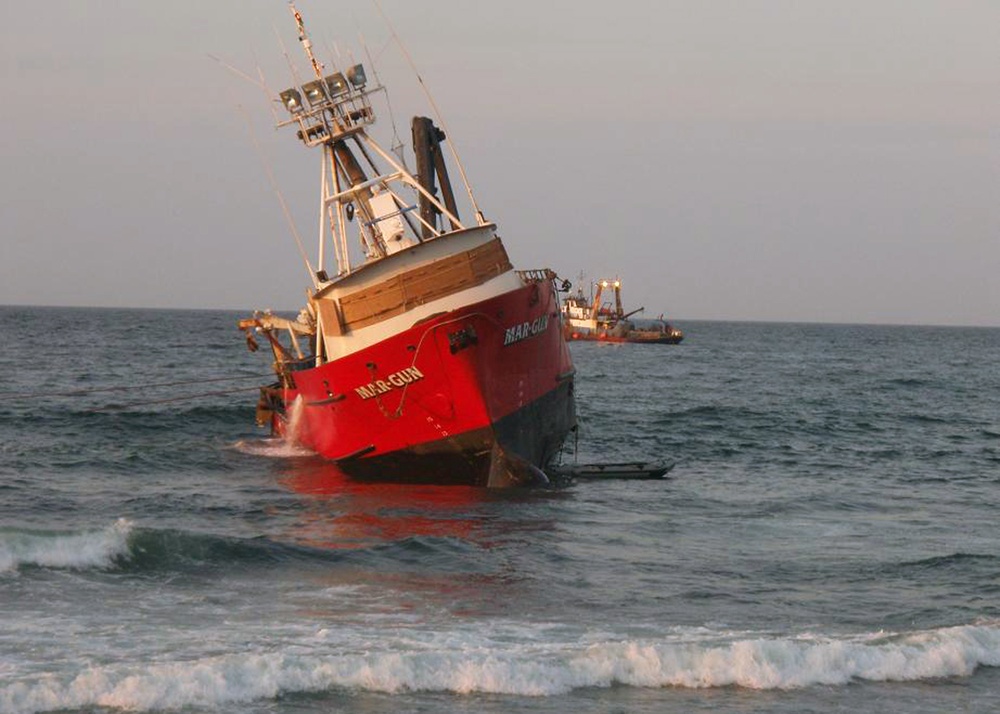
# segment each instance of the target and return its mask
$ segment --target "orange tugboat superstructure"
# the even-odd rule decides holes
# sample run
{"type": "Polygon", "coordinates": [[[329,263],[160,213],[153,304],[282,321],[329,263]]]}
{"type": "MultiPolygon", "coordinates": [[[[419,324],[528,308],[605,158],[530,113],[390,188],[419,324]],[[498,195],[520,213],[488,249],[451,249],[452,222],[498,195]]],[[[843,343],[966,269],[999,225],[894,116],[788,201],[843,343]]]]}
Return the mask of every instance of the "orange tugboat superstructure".
{"type": "Polygon", "coordinates": [[[257,421],[331,460],[351,476],[384,480],[466,484],[500,487],[545,481],[543,470],[554,458],[576,423],[573,390],[574,369],[562,332],[554,272],[546,270],[515,271],[494,224],[485,220],[462,174],[474,216],[471,226],[462,222],[443,157],[444,134],[428,117],[414,117],[412,126],[416,171],[411,173],[401,159],[384,150],[367,132],[375,120],[371,99],[385,88],[369,84],[362,64],[328,74],[314,56],[299,12],[291,6],[315,79],[279,93],[289,117],[278,126],[293,126],[301,142],[322,154],[319,255],[306,305],[295,320],[261,312],[239,323],[252,347],[258,333],[271,345],[277,382],[262,389],[257,421]],[[330,277],[323,263],[328,245],[336,257],[336,276],[330,277]],[[349,249],[348,233],[356,231],[363,255],[356,260],[349,249]]]}

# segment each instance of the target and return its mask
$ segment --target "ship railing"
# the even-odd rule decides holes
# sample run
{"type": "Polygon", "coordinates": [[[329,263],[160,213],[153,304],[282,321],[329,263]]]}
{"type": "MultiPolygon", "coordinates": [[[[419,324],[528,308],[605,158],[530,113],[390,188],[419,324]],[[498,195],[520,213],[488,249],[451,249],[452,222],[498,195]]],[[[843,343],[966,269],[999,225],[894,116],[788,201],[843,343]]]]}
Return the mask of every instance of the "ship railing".
{"type": "Polygon", "coordinates": [[[552,281],[556,278],[556,274],[548,268],[542,269],[522,270],[516,271],[519,278],[525,283],[535,283],[552,281]]]}

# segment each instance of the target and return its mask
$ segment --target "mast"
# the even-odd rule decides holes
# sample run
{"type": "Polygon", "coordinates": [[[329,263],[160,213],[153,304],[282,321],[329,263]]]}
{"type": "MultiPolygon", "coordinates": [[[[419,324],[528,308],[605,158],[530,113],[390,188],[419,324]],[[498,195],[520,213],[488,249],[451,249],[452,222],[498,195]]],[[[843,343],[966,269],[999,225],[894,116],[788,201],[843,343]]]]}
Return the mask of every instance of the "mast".
{"type": "Polygon", "coordinates": [[[297,126],[297,136],[308,148],[319,148],[323,156],[321,171],[319,256],[316,271],[320,289],[331,281],[325,270],[325,247],[328,234],[336,254],[338,278],[354,271],[345,230],[356,227],[365,261],[381,260],[425,240],[434,239],[448,231],[437,223],[447,218],[450,231],[463,230],[440,147],[445,134],[428,119],[421,119],[422,142],[415,150],[423,153],[425,163],[416,177],[380,147],[367,133],[367,128],[376,122],[371,100],[374,94],[385,91],[380,84],[369,85],[364,66],[359,64],[327,74],[325,66],[316,58],[302,15],[291,0],[288,6],[295,22],[299,41],[312,70],[313,79],[280,92],[279,99],[291,117],[278,123],[278,127],[297,126]],[[440,182],[443,201],[437,198],[434,177],[440,182]],[[411,205],[410,197],[415,191],[419,205],[411,205]],[[384,170],[374,163],[376,158],[389,167],[384,170]]]}
{"type": "Polygon", "coordinates": [[[316,78],[323,79],[323,65],[316,59],[312,50],[312,45],[304,26],[304,20],[295,5],[293,0],[289,0],[289,8],[296,22],[298,33],[298,38],[310,62],[316,78]]]}
{"type": "MultiPolygon", "coordinates": [[[[454,195],[439,143],[445,139],[445,133],[433,124],[432,120],[426,117],[413,117],[412,125],[413,148],[416,158],[417,178],[429,194],[436,195],[435,177],[440,182],[443,200],[449,212],[457,217],[458,211],[454,195]]],[[[430,201],[421,196],[419,203],[422,222],[433,225],[439,212],[430,201]]],[[[431,237],[430,232],[425,224],[423,238],[431,237]]],[[[457,221],[451,220],[452,230],[457,228],[457,221]]]]}
{"type": "Polygon", "coordinates": [[[620,280],[617,279],[613,282],[616,306],[616,315],[618,319],[624,319],[624,311],[621,298],[621,287],[620,280]]]}
{"type": "Polygon", "coordinates": [[[596,283],[597,289],[593,296],[591,307],[591,313],[590,317],[595,320],[599,319],[602,291],[608,284],[606,280],[601,280],[596,283]]]}

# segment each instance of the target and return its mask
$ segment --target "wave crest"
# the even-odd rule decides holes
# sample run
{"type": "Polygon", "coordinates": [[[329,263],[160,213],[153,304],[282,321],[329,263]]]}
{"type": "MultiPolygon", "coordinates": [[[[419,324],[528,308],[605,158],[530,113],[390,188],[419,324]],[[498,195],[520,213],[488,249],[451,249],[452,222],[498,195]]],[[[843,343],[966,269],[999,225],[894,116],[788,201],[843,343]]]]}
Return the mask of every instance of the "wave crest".
{"type": "Polygon", "coordinates": [[[857,639],[752,639],[735,641],[727,645],[707,647],[696,645],[645,645],[633,643],[598,647],[579,660],[579,669],[589,672],[590,687],[618,684],[646,687],[710,688],[732,686],[763,690],[802,688],[817,685],[843,685],[855,680],[884,681],[911,681],[971,675],[980,665],[1000,666],[1000,628],[964,626],[898,636],[857,639]]]}
{"type": "Polygon", "coordinates": [[[407,650],[332,655],[303,653],[303,649],[261,654],[234,654],[195,661],[149,665],[143,668],[108,667],[88,669],[64,684],[50,678],[0,687],[0,711],[25,714],[56,709],[104,706],[140,711],[217,706],[224,703],[244,702],[289,694],[344,689],[391,693],[420,691],[535,696],[561,695],[578,688],[611,686],[707,688],[736,686],[761,690],[802,688],[817,685],[841,685],[855,680],[910,681],[971,675],[978,666],[1000,666],[1000,627],[971,625],[900,635],[872,635],[856,638],[737,639],[728,642],[686,641],[504,644],[471,641],[442,650],[433,640],[420,647],[410,639],[407,650]]]}
{"type": "Polygon", "coordinates": [[[11,571],[25,565],[55,568],[80,569],[98,567],[111,567],[117,559],[127,556],[129,552],[128,540],[134,525],[126,519],[120,519],[104,530],[75,533],[60,533],[6,529],[0,529],[0,573],[11,571]]]}

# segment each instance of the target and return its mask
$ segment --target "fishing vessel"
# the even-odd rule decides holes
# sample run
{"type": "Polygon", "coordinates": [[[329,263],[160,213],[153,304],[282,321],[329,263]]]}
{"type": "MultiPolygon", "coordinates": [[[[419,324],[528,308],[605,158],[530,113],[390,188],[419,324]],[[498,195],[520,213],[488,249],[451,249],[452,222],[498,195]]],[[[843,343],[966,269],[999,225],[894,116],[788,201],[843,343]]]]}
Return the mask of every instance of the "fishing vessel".
{"type": "Polygon", "coordinates": [[[377,79],[370,82],[364,64],[329,69],[316,58],[300,12],[289,4],[310,69],[310,80],[280,92],[278,99],[286,114],[277,126],[292,129],[300,142],[320,155],[319,246],[305,305],[295,319],[259,311],[239,323],[252,350],[262,336],[270,345],[276,382],[261,388],[257,422],[331,460],[352,477],[407,482],[459,483],[498,488],[545,481],[543,470],[553,460],[576,423],[573,363],[562,335],[554,273],[549,269],[515,270],[496,228],[479,208],[453,146],[450,151],[468,195],[472,219],[462,219],[447,168],[443,121],[417,116],[411,121],[414,171],[368,133],[376,118],[372,100],[386,91],[377,79]]]}
{"type": "Polygon", "coordinates": [[[563,331],[567,340],[585,340],[656,344],[678,344],[685,338],[682,331],[660,317],[642,326],[638,326],[630,317],[645,310],[641,307],[626,313],[623,307],[621,293],[621,280],[601,279],[591,285],[596,289],[591,299],[584,295],[582,287],[578,287],[576,294],[568,295],[562,302],[563,331]],[[613,300],[601,301],[609,289],[613,294],[613,300]]]}

